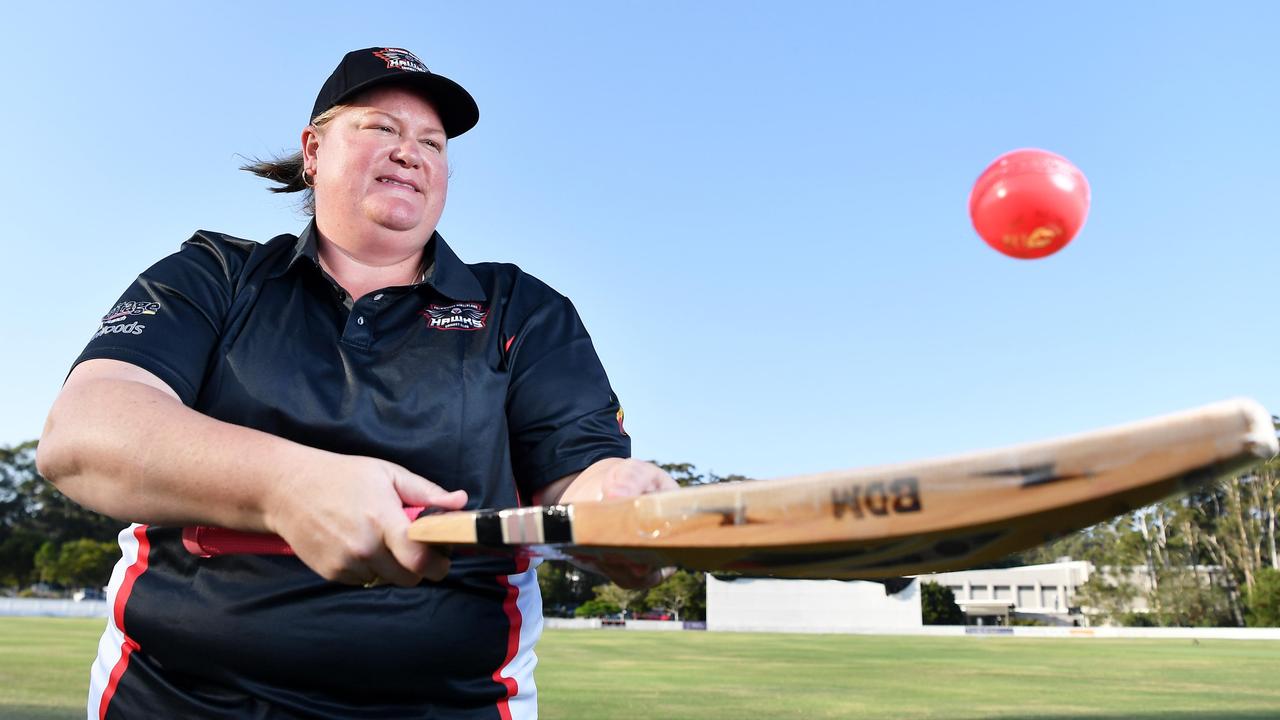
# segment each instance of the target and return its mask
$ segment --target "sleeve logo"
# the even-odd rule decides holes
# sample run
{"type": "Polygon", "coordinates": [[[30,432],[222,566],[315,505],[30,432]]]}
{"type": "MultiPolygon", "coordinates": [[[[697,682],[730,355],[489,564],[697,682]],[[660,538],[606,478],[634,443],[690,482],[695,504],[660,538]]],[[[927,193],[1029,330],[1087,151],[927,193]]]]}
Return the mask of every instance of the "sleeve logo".
{"type": "Polygon", "coordinates": [[[486,327],[487,309],[479,303],[458,303],[451,305],[430,305],[420,313],[427,323],[428,327],[438,330],[477,330],[486,327]]]}
{"type": "Polygon", "coordinates": [[[143,301],[123,301],[114,306],[108,314],[103,317],[100,326],[93,336],[95,338],[110,334],[141,335],[145,329],[146,325],[136,321],[126,323],[125,321],[133,317],[156,315],[161,308],[159,302],[143,301]]]}
{"type": "Polygon", "coordinates": [[[120,322],[132,316],[143,315],[156,315],[162,306],[157,302],[124,301],[117,304],[102,320],[103,325],[120,322]]]}

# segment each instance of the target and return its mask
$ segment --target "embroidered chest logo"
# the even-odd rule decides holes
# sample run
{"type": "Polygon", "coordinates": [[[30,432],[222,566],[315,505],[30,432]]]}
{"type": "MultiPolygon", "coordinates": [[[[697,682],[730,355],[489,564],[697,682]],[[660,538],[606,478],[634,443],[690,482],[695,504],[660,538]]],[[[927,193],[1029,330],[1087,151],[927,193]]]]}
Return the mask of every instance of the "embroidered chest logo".
{"type": "Polygon", "coordinates": [[[103,318],[100,326],[92,337],[96,338],[111,334],[141,335],[147,326],[137,321],[124,323],[130,317],[156,315],[162,306],[157,302],[139,301],[125,301],[119,303],[103,318]]]}
{"type": "Polygon", "coordinates": [[[481,304],[468,302],[449,305],[430,305],[420,313],[430,327],[437,330],[477,330],[485,327],[487,316],[487,308],[481,304]]]}
{"type": "Polygon", "coordinates": [[[428,72],[428,69],[423,62],[412,53],[406,50],[398,48],[385,48],[373,52],[374,56],[385,61],[388,69],[398,69],[406,71],[428,72]]]}

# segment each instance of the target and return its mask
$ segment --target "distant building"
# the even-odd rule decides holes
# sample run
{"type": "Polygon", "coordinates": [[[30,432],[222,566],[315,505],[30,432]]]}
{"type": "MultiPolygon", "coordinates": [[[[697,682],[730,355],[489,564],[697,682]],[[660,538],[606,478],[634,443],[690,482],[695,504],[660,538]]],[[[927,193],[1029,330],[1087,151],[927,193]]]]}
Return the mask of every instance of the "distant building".
{"type": "Polygon", "coordinates": [[[1087,581],[1094,570],[1092,564],[1086,561],[1063,560],[1054,563],[998,569],[972,570],[919,575],[920,582],[932,582],[951,588],[959,607],[965,612],[968,624],[983,625],[1007,625],[1013,616],[1047,624],[1071,626],[1088,624],[1075,597],[1075,590],[1087,581]]]}
{"type": "MultiPolygon", "coordinates": [[[[1153,589],[1147,568],[1095,568],[1091,562],[1063,559],[1058,562],[1009,568],[959,571],[921,575],[900,593],[888,594],[882,584],[859,581],[768,579],[757,578],[719,579],[707,576],[707,626],[709,630],[749,630],[791,632],[854,632],[862,630],[922,627],[919,584],[931,581],[950,588],[969,625],[1008,625],[1017,620],[1062,626],[1090,626],[1089,607],[1082,607],[1077,590],[1098,572],[1113,582],[1121,578],[1136,590],[1128,612],[1147,613],[1147,596],[1153,589]]],[[[1222,569],[1198,565],[1194,570],[1201,583],[1223,583],[1222,569]]]]}

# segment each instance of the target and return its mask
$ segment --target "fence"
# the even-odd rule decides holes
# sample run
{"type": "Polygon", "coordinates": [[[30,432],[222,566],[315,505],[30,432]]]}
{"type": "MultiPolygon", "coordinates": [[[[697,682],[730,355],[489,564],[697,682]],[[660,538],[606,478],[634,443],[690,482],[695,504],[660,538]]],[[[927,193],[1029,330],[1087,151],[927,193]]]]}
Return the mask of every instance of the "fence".
{"type": "Polygon", "coordinates": [[[7,598],[0,598],[0,616],[39,616],[62,617],[108,617],[108,606],[106,600],[88,600],[78,601],[67,599],[7,598]]]}
{"type": "MultiPolygon", "coordinates": [[[[968,626],[870,627],[848,627],[814,628],[776,627],[762,626],[738,626],[731,630],[719,629],[712,632],[751,632],[829,634],[924,636],[991,636],[1043,638],[1214,639],[1280,641],[1280,628],[1164,628],[1108,627],[968,626]]],[[[549,629],[591,629],[610,628],[647,631],[658,630],[706,629],[706,623],[627,620],[574,619],[548,618],[544,625],[549,629]]]]}
{"type": "Polygon", "coordinates": [[[549,629],[593,629],[610,628],[646,631],[662,631],[705,630],[706,626],[705,622],[695,621],[628,620],[612,619],[588,618],[545,618],[545,627],[549,629]]]}
{"type": "MultiPolygon", "coordinates": [[[[1002,636],[1042,638],[1108,638],[1265,640],[1280,641],[1280,628],[1153,628],[1119,627],[951,626],[923,626],[912,628],[816,628],[803,630],[760,627],[740,627],[729,632],[797,632],[831,634],[946,636],[1002,636]]],[[[109,605],[103,600],[0,598],[0,616],[107,617],[109,605]]],[[[706,630],[706,623],[698,621],[619,620],[547,618],[544,626],[549,629],[595,629],[608,628],[637,631],[661,631],[706,630]]]]}

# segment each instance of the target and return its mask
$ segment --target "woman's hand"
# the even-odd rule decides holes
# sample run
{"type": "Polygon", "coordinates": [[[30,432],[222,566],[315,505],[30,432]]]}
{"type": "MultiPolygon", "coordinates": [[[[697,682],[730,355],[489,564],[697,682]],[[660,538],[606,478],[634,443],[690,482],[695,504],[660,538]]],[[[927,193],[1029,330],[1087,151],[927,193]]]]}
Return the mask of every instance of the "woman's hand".
{"type": "MultiPolygon", "coordinates": [[[[541,505],[587,502],[638,496],[649,493],[675,489],[679,486],[665,471],[652,463],[631,459],[609,458],[597,462],[581,472],[565,477],[534,495],[535,503],[541,505]]],[[[675,568],[657,568],[619,558],[590,564],[577,561],[588,569],[603,574],[620,587],[631,589],[640,589],[657,585],[672,574],[675,568]]]]}
{"type": "Polygon", "coordinates": [[[465,491],[448,491],[398,465],[373,458],[341,455],[319,451],[314,463],[288,474],[269,497],[265,508],[267,525],[291,545],[298,558],[327,580],[356,585],[387,582],[403,587],[414,587],[424,579],[441,580],[449,571],[450,559],[437,548],[407,539],[409,521],[401,508],[410,505],[460,510],[468,500],[465,491]]]}

